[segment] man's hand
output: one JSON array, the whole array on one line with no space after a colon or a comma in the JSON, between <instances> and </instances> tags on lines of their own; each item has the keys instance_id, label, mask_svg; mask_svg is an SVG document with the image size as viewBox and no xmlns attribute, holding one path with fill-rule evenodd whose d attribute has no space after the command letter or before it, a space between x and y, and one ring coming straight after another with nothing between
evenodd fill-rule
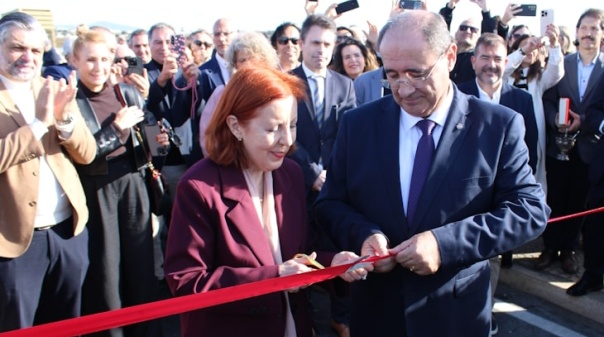
<instances>
[{"instance_id":1,"label":"man's hand","mask_svg":"<svg viewBox=\"0 0 604 337\"><path fill-rule=\"evenodd\" d=\"M190 83L191 81L195 81L199 75L200 72L198 67L195 63L191 62L185 65L184 65L182 70L184 78L186 79L187 83Z\"/></svg>"},{"instance_id":2,"label":"man's hand","mask_svg":"<svg viewBox=\"0 0 604 337\"><path fill-rule=\"evenodd\" d=\"M371 256L384 256L389 255L388 244L388 240L384 235L380 234L373 234L366 239L363 243L361 249L361 255L364 256L366 255ZM394 257L391 257L375 262L373 266L375 272L385 273L391 271L395 267L396 263Z\"/></svg>"},{"instance_id":3,"label":"man's hand","mask_svg":"<svg viewBox=\"0 0 604 337\"><path fill-rule=\"evenodd\" d=\"M170 55L165 57L162 69L157 79L158 84L163 87L167 84L178 71L178 65L176 57L174 55Z\"/></svg>"},{"instance_id":4,"label":"man's hand","mask_svg":"<svg viewBox=\"0 0 604 337\"><path fill-rule=\"evenodd\" d=\"M70 111L64 111L67 104L74 100L77 92L77 78L75 70L72 70L68 78L68 83L64 79L60 79L56 90L54 93L54 115L55 119L60 120L67 120Z\"/></svg>"},{"instance_id":5,"label":"man's hand","mask_svg":"<svg viewBox=\"0 0 604 337\"><path fill-rule=\"evenodd\" d=\"M36 118L41 122L47 127L54 123L53 115L54 107L54 95L52 85L53 78L49 75L44 82L42 87L36 100Z\"/></svg>"},{"instance_id":6,"label":"man's hand","mask_svg":"<svg viewBox=\"0 0 604 337\"><path fill-rule=\"evenodd\" d=\"M135 87L141 94L145 99L148 97L150 85L147 73L147 69L143 69L143 77L138 74L134 73L129 74L124 77L125 82Z\"/></svg>"},{"instance_id":7,"label":"man's hand","mask_svg":"<svg viewBox=\"0 0 604 337\"><path fill-rule=\"evenodd\" d=\"M321 172L313 184L312 189L316 191L320 191L326 179L326 170L322 170Z\"/></svg>"},{"instance_id":8,"label":"man's hand","mask_svg":"<svg viewBox=\"0 0 604 337\"><path fill-rule=\"evenodd\" d=\"M415 235L408 240L405 241L390 250L390 253L396 254L396 261L402 266L419 275L429 275L437 272L441 264L441 259L438 244L434 235L431 231L427 231Z\"/></svg>"},{"instance_id":9,"label":"man's hand","mask_svg":"<svg viewBox=\"0 0 604 337\"><path fill-rule=\"evenodd\" d=\"M557 123L558 119L558 114L556 114L556 123L559 132L564 133L566 132L573 133L577 132L580 129L581 125L581 120L580 115L569 109L569 118L570 124L559 124Z\"/></svg>"}]
</instances>

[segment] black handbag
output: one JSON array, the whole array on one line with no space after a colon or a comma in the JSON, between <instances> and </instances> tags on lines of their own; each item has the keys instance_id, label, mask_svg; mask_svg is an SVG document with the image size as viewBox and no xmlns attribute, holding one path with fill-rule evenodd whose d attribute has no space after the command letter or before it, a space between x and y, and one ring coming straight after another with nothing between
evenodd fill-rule
<instances>
[{"instance_id":1,"label":"black handbag","mask_svg":"<svg viewBox=\"0 0 604 337\"><path fill-rule=\"evenodd\" d=\"M149 150L148 144L145 137L143 137L144 128L139 125L133 127L137 138L147 158L147 165L144 171L144 178L149 199L151 212L156 215L163 215L170 212L172 204L168 185L161 173L152 163L152 156ZM123 107L127 106L128 90L134 89L131 87L119 84L114 86L115 91ZM136 101L129 105L135 105L141 107L139 102Z\"/></svg>"}]
</instances>

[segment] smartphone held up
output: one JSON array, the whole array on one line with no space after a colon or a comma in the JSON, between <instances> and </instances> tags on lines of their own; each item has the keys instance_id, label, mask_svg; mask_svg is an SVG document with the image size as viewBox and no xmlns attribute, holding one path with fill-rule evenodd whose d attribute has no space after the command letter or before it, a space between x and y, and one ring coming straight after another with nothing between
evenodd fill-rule
<instances>
[{"instance_id":1,"label":"smartphone held up","mask_svg":"<svg viewBox=\"0 0 604 337\"><path fill-rule=\"evenodd\" d=\"M358 8L359 8L359 5L357 0L353 0L349 1L345 1L341 3L339 3L335 9L335 10L338 15L345 12Z\"/></svg>"},{"instance_id":2,"label":"smartphone held up","mask_svg":"<svg viewBox=\"0 0 604 337\"><path fill-rule=\"evenodd\" d=\"M172 52L176 54L177 58L178 65L182 68L187 61L188 57L186 51L186 38L184 34L176 34L171 37L171 48Z\"/></svg>"}]
</instances>

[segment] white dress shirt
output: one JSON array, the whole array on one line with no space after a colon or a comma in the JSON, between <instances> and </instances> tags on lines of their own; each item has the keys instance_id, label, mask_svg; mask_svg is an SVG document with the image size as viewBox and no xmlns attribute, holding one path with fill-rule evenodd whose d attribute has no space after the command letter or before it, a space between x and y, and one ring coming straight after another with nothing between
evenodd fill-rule
<instances>
[{"instance_id":1,"label":"white dress shirt","mask_svg":"<svg viewBox=\"0 0 604 337\"><path fill-rule=\"evenodd\" d=\"M409 191L417 146L422 135L422 131L416 125L422 118L411 116L401 107L401 111L399 139L399 156L400 178L400 186L405 212L406 214L409 195ZM448 115L453 99L453 88L449 86L449 91L440 107L433 112L428 119L433 120L436 124L432 133L433 140L436 148L438 148L438 144L442 133L444 124Z\"/></svg>"}]
</instances>

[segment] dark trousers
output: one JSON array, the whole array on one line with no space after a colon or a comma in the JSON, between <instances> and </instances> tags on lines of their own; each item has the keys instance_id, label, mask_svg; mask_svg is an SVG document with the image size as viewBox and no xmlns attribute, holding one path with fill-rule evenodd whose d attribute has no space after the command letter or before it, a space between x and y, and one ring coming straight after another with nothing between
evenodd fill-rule
<instances>
[{"instance_id":1,"label":"dark trousers","mask_svg":"<svg viewBox=\"0 0 604 337\"><path fill-rule=\"evenodd\" d=\"M97 313L158 300L159 283L154 274L153 245L149 202L143 177L136 169L131 159L127 156L109 161L109 174L100 176L81 176L90 212L88 227L90 235L89 245L90 267L84 283L82 310L84 314ZM95 333L93 336L122 336L145 337L159 335L159 329L152 327L151 321Z\"/></svg>"},{"instance_id":2,"label":"dark trousers","mask_svg":"<svg viewBox=\"0 0 604 337\"><path fill-rule=\"evenodd\" d=\"M80 316L81 289L88 266L88 233L86 229L77 236L73 237L73 219L71 217L47 230L34 230L32 241L25 254L15 258L0 258L0 332L7 331Z\"/></svg>"},{"instance_id":3,"label":"dark trousers","mask_svg":"<svg viewBox=\"0 0 604 337\"><path fill-rule=\"evenodd\" d=\"M570 151L570 161L561 161L548 157L546 160L547 180L548 186L547 203L552 208L551 218L562 216L584 211L589 187L588 178L588 165L582 162L578 155L576 148ZM548 224L543 234L543 237L545 249L556 251L567 250L577 250L583 217L580 217Z\"/></svg>"}]
</instances>

